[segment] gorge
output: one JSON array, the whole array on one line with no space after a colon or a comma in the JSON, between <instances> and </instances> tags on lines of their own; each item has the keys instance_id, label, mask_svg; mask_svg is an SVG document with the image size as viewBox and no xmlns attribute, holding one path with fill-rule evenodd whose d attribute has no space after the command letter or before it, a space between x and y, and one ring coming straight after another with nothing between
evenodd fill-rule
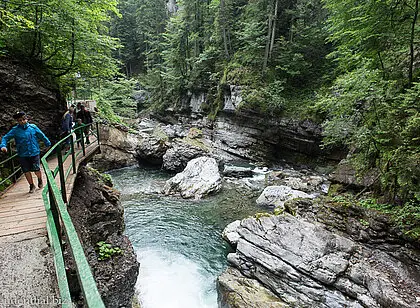
<instances>
[{"instance_id":1,"label":"gorge","mask_svg":"<svg viewBox=\"0 0 420 308\"><path fill-rule=\"evenodd\" d=\"M249 127L219 124L215 128L202 119L173 124L163 123L149 118L138 121L138 134L106 126L103 137L104 153L108 153L106 147L119 150L112 155L101 155L93 165L99 168L108 156L108 166L121 167L138 162L153 164L170 172L182 171L187 162L196 160L203 156L214 157L219 163L223 180L222 193L214 193L207 197L200 195L205 201L190 201L176 197L162 197L164 180L145 182L147 169L141 171L140 187L127 178L117 185L124 191L129 191L125 197L131 212L141 212L149 223L155 219L167 221L166 227L152 224L160 232L156 235L159 241L173 237L170 233L172 223L179 227L179 217L175 215L175 222L171 222L172 212L182 208L191 214L197 207L203 207L202 211L208 211L201 202L217 203L219 197L223 199L226 191L239 189L239 194L246 198L252 206L248 213L252 218L241 212L235 217L228 215L232 221L240 219L231 232L236 239L230 243L237 250L226 257L230 265L222 274L223 261L218 265L219 273L212 272L213 277L218 276L219 307L359 307L410 307L419 303L419 243L407 237L392 221L390 217L373 210L364 209L336 198L326 197L331 181L345 180L342 184L356 187L363 184L350 181L354 173L336 170L335 174L340 176L328 176L324 170L334 171L332 167L318 165L315 170L301 164L298 168L283 160L271 165L272 169L251 167L243 158L250 158L264 166L263 158L272 157L274 152L267 151L265 157L249 153L264 153L258 150L270 148L273 144L251 136ZM198 233L191 242L186 234L181 234L182 242L174 245L198 246L209 238ZM143 232L128 213L132 230L127 231L134 238L157 231ZM291 190L306 192L308 197L318 197L312 201L307 199L287 201ZM256 203L264 188L276 188L278 192L267 195L264 202ZM132 175L139 171L121 169L110 173L117 174L117 183L126 171ZM242 201L229 199L233 212L242 208ZM237 145L244 139L248 140L248 146L243 149ZM214 230L219 237L223 228L219 223ZM142 299L149 302L147 306L153 307L149 293ZM220 218L227 222L224 209L213 210L222 212ZM257 181L253 171L264 170ZM192 235L198 227L186 227ZM155 212L158 207L165 213L148 215ZM199 252L191 252L183 254L183 258ZM147 289L146 282L141 282L140 287ZM175 201L176 207L164 205ZM211 308L216 306L213 294ZM141 252L147 263L147 253ZM154 271L146 267L149 276ZM230 127L225 132L219 127ZM170 279L162 274L161 280ZM151 208L144 205L152 201ZM205 260L211 256L200 256ZM241 135L238 131L248 131ZM257 151L251 152L254 145ZM299 148L293 144L290 148ZM189 225L188 219L183 224ZM139 240L144 245L145 239Z\"/></svg>"},{"instance_id":2,"label":"gorge","mask_svg":"<svg viewBox=\"0 0 420 308\"><path fill-rule=\"evenodd\" d=\"M378 212L377 206L383 204L375 199L370 189L380 182L376 167L359 182L357 172L343 161L349 150L351 154L365 153L354 147L332 148L320 149L324 131L320 124L304 118L280 116L276 113L262 112L262 106L243 108L243 88L233 82L243 71L253 77L258 75L233 65L230 84L220 76L224 83L217 86L218 111L210 110L208 95L197 86L195 94L185 91L173 100L177 101L159 112L148 111L127 120L127 125L110 121L111 116L103 117L109 109L104 102L96 119L101 125L101 154L97 155L90 166L115 178L116 187L122 191L121 196L93 170L87 169L80 172L74 203L69 208L78 225L92 267L98 272L97 281L105 302L111 307L130 305L136 279L136 291L142 306L183 307L415 307L420 305L420 250L418 234L407 232L408 214L403 211L400 222L387 212L388 208ZM340 86L321 111L331 108L342 121L337 131L360 134L360 143L368 153L363 163L379 162L379 170L387 181L389 198L398 205L397 184L407 189L406 196L412 196L418 179L415 156L418 150L417 93L408 90L402 98L395 94L395 101L407 103L408 107L392 108L376 99L372 88L381 83L362 70L348 87L354 89L370 78L374 81L365 85L374 95L349 96L353 112L337 110ZM11 114L24 109L54 142L58 139L61 117L67 104L61 93L65 84L68 93L73 76L60 84L49 75L43 76L34 66L6 58L0 60L1 134L9 129ZM105 237L128 252L121 260L100 264L95 257L95 245ZM183 171L197 160L211 162L215 182L210 193L201 189L206 177L192 183L183 181L192 177L206 166L204 162L171 182L172 176ZM396 134L386 138L378 113L393 109L397 115L408 114L412 117L406 130L403 124L394 125L403 138ZM394 141L404 148L389 156L403 159L386 163L378 153L385 155ZM404 172L391 177L387 172L398 170L393 163L405 166ZM356 123L368 123L359 131L348 125L354 118ZM282 85L281 81L268 90L271 98ZM387 150L370 152L370 142ZM371 120L364 108L373 108ZM169 187L166 195L162 193L166 183ZM223 233L232 248L221 239ZM291 84L300 81L290 77ZM123 211L126 227L124 235Z\"/></svg>"}]
</instances>

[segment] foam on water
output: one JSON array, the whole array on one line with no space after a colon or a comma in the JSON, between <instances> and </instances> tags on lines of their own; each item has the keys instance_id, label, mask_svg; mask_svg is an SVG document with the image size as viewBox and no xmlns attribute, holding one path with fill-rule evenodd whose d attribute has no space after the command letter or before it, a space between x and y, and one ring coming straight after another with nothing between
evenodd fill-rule
<instances>
[{"instance_id":1,"label":"foam on water","mask_svg":"<svg viewBox=\"0 0 420 308\"><path fill-rule=\"evenodd\" d=\"M243 195L241 191L234 189L224 189L219 193L208 197L202 200L187 200L177 197L168 197L156 192L162 188L166 180L172 176L157 169L139 167L135 168L124 168L110 172L116 188L122 192L121 199L124 209L124 215L126 227L125 234L130 238L140 263L140 271L136 287L139 294L139 299L142 308L218 308L217 301L216 279L227 266L227 254L231 251L228 244L221 238L221 232L228 223L254 214L261 209L255 205L255 200Z\"/></svg>"},{"instance_id":2,"label":"foam on water","mask_svg":"<svg viewBox=\"0 0 420 308\"><path fill-rule=\"evenodd\" d=\"M139 298L142 308L198 308L196 307L204 308L217 307L217 298L214 290L206 290L206 287L210 285L209 280L214 280L210 275L199 271L201 267L179 253L153 248L137 251L138 259L140 263L140 270L136 288L139 293Z\"/></svg>"}]
</instances>

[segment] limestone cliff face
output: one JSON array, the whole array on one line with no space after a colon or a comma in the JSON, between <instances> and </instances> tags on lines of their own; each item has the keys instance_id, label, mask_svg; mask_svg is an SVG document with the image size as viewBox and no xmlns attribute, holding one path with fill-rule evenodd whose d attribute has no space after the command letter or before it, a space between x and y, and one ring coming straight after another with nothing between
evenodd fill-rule
<instances>
[{"instance_id":1,"label":"limestone cliff face","mask_svg":"<svg viewBox=\"0 0 420 308\"><path fill-rule=\"evenodd\" d=\"M137 160L135 157L135 150L139 142L139 137L129 132L127 128L101 124L100 127L100 133L101 153L94 156L91 163L94 168L98 170L103 171L120 168L136 164Z\"/></svg>"},{"instance_id":2,"label":"limestone cliff face","mask_svg":"<svg viewBox=\"0 0 420 308\"><path fill-rule=\"evenodd\" d=\"M320 148L322 138L322 129L320 125L309 120L302 120L285 117L272 116L249 108L240 108L243 103L242 88L236 85L229 85L224 89L223 108L218 114L212 126L213 133L211 138L220 149L245 159L273 161L284 159L290 160L301 154L313 158L322 157L332 160L339 160L345 156L345 150L338 149L326 151ZM208 112L204 111L209 104L206 94L201 92L187 93L182 100L182 106L176 110L171 111L175 113L181 111L188 115L188 121L206 116ZM169 119L168 115L164 115Z\"/></svg>"},{"instance_id":3,"label":"limestone cliff face","mask_svg":"<svg viewBox=\"0 0 420 308\"><path fill-rule=\"evenodd\" d=\"M123 213L124 209L119 200L119 192L113 189L108 181L92 170L82 167L79 171L72 196L68 208L69 213L78 233L101 295L106 307L129 307L134 294L134 289L139 270L139 264L130 241L127 236L123 235L124 225ZM103 241L121 249L124 253L113 255L110 259L100 260L97 243ZM73 279L75 276L74 268L72 268ZM77 291L77 283L72 292Z\"/></svg>"},{"instance_id":4,"label":"limestone cliff face","mask_svg":"<svg viewBox=\"0 0 420 308\"><path fill-rule=\"evenodd\" d=\"M48 78L46 74L30 65L11 60L6 58L0 57L0 135L3 135L14 123L12 115L18 111L23 111L27 112L31 122L39 126L52 141L56 140L61 121L61 117L66 104L65 100L61 96L58 87L54 81Z\"/></svg>"},{"instance_id":5,"label":"limestone cliff face","mask_svg":"<svg viewBox=\"0 0 420 308\"><path fill-rule=\"evenodd\" d=\"M353 206L344 206L331 202L303 199L289 202L286 207L297 216L285 214L274 216L244 219L237 230L239 237L235 253L229 254L228 259L237 270L229 269L219 277L218 281L221 306L228 308L261 307L260 299L264 297L268 304L264 307L407 307L418 307L420 300L420 253L418 241L407 241L399 230L392 227L387 217L376 212ZM241 298L248 298L246 306L241 303ZM275 295L274 299L266 294Z\"/></svg>"}]
</instances>

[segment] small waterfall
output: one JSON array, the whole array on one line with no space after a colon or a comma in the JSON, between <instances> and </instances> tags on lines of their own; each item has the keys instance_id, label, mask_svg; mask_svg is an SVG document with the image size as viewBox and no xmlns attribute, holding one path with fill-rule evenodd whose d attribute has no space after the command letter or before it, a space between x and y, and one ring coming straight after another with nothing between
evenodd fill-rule
<instances>
[{"instance_id":1,"label":"small waterfall","mask_svg":"<svg viewBox=\"0 0 420 308\"><path fill-rule=\"evenodd\" d=\"M137 286L141 308L217 308L217 302L216 279L227 266L226 256L231 251L229 246L221 237L221 233L226 225L235 220L250 216L261 209L256 208L255 199L249 197L242 191L230 188L223 189L220 193L202 200L185 200L180 198L164 196L158 192L170 175L155 169L138 167L115 170L110 172L116 188L121 191L121 199L125 209L126 233L133 245L140 263L140 270Z\"/></svg>"}]
</instances>

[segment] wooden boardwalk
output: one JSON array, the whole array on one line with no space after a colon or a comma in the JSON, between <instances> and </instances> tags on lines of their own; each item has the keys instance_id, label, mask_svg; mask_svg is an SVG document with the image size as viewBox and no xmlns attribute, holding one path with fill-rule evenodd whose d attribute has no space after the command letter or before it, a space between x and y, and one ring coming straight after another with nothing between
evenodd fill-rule
<instances>
[{"instance_id":1,"label":"wooden boardwalk","mask_svg":"<svg viewBox=\"0 0 420 308\"><path fill-rule=\"evenodd\" d=\"M42 189L36 189L35 193L29 193L29 185L24 176L21 176L17 182L0 197L0 244L5 243L17 242L47 235L46 224L46 214L42 194ZM99 147L96 142L91 144L87 147L85 156L79 155L76 161L77 169L81 161L95 153ZM76 174L70 173L66 182L66 188L67 200L69 200L73 190ZM57 158L53 157L48 161L50 169L54 170L57 165ZM71 164L71 156L64 163L64 167L65 173ZM46 179L43 169L42 172L44 185L46 185ZM37 187L37 177L33 174L34 183ZM60 185L59 175L56 179L58 185Z\"/></svg>"}]
</instances>

